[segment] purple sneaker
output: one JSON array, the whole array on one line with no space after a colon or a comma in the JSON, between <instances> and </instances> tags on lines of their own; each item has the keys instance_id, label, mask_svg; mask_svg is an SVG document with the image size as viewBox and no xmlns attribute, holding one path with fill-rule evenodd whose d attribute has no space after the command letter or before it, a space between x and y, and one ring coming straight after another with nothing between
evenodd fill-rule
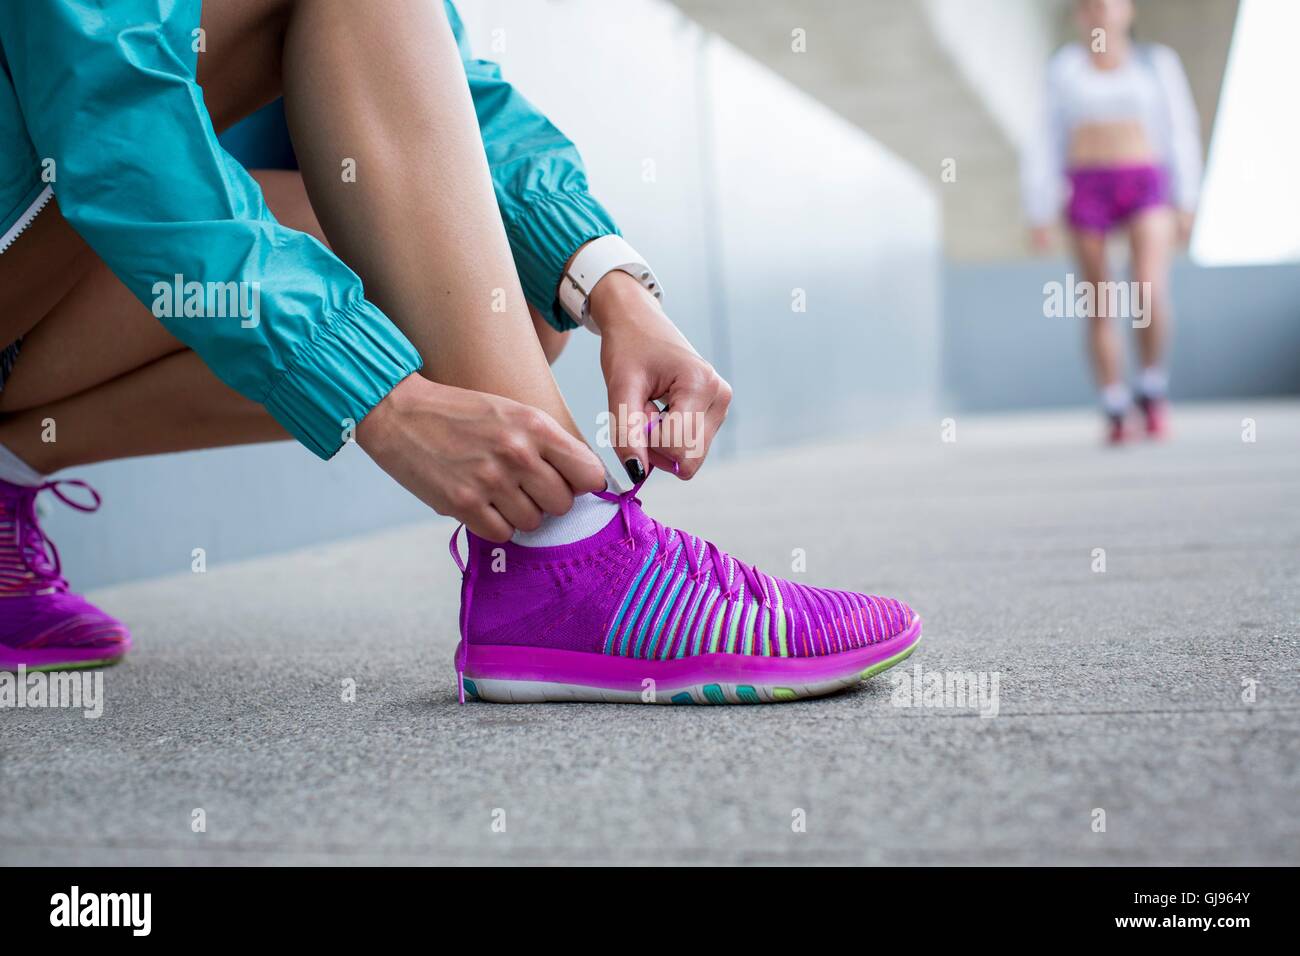
<instances>
[{"instance_id":1,"label":"purple sneaker","mask_svg":"<svg viewBox=\"0 0 1300 956\"><path fill-rule=\"evenodd\" d=\"M620 513L596 535L568 545L535 548L489 542L468 532L468 563L461 563L453 533L452 554L462 571L461 640L455 656L461 694L496 702L570 701L668 703L756 703L793 700L832 693L885 670L910 655L921 638L921 618L898 600L809 587L769 577L702 539L662 525L644 513L636 496L641 484L625 494L599 493L620 506Z\"/></svg>"},{"instance_id":2,"label":"purple sneaker","mask_svg":"<svg viewBox=\"0 0 1300 956\"><path fill-rule=\"evenodd\" d=\"M127 627L70 591L62 575L58 551L39 526L34 503L39 492L49 490L64 503L83 512L97 511L101 500L93 488L81 481L51 481L38 486L22 486L0 480L0 670L15 670L21 665L30 670L52 670L96 666L118 662L130 649L131 641ZM95 502L85 506L65 496L60 486L79 487L89 491Z\"/></svg>"}]
</instances>

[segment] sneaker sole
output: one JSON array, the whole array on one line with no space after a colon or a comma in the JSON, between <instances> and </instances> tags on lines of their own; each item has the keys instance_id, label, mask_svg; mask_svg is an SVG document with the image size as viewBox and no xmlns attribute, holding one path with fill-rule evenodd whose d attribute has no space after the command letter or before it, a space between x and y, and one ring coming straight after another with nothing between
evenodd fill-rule
<instances>
[{"instance_id":1,"label":"sneaker sole","mask_svg":"<svg viewBox=\"0 0 1300 956\"><path fill-rule=\"evenodd\" d=\"M917 616L906 630L891 639L851 651L814 658L780 658L716 653L666 661L629 658L592 653L503 645L469 645L464 684L467 697L498 703L534 703L557 702L685 704L776 703L823 696L841 691L880 673L909 657L921 639L921 619Z\"/></svg>"},{"instance_id":2,"label":"sneaker sole","mask_svg":"<svg viewBox=\"0 0 1300 956\"><path fill-rule=\"evenodd\" d=\"M21 665L28 672L40 672L85 669L114 665L124 659L129 649L107 652L102 648L90 649L80 652L71 652L66 648L19 650L0 648L0 672L16 672Z\"/></svg>"}]
</instances>

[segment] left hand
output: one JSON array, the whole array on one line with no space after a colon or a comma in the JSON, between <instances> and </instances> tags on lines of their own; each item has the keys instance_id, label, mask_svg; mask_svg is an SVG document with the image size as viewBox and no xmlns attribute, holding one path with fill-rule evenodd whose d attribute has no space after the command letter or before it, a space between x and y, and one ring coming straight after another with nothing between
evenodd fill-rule
<instances>
[{"instance_id":1,"label":"left hand","mask_svg":"<svg viewBox=\"0 0 1300 956\"><path fill-rule=\"evenodd\" d=\"M592 290L589 301L592 319L601 330L601 362L607 386L611 422L610 437L632 481L642 480L650 464L689 480L701 467L715 435L725 419L732 396L731 386L699 355L663 311L658 302L635 278L616 270L603 277ZM646 422L656 422L647 437ZM666 403L662 415L655 402Z\"/></svg>"}]
</instances>

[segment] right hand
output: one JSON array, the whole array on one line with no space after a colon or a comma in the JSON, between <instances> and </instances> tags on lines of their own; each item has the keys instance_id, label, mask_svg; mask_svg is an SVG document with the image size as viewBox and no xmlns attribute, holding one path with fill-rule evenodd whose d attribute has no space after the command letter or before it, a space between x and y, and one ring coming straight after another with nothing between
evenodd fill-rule
<instances>
[{"instance_id":1,"label":"right hand","mask_svg":"<svg viewBox=\"0 0 1300 956\"><path fill-rule=\"evenodd\" d=\"M539 528L543 514L560 515L571 509L575 495L605 489L604 467L593 451L543 411L502 397L434 383L414 373L403 380L367 414L356 429L356 441L383 470L432 509L462 521L474 533L493 542L507 542L516 530L531 531Z\"/></svg>"}]
</instances>

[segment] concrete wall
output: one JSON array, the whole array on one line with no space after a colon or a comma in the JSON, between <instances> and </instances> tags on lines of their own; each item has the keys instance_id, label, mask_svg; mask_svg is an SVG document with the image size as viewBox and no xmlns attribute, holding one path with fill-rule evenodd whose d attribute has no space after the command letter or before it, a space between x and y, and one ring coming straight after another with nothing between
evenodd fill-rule
<instances>
[{"instance_id":1,"label":"concrete wall","mask_svg":"<svg viewBox=\"0 0 1300 956\"><path fill-rule=\"evenodd\" d=\"M1024 231L1006 211L1017 208L1016 148L991 110L999 106L1002 94L969 80L991 64L1021 72L1047 56L1047 43L1036 55L1026 38L1027 26L1015 18L1023 13L1022 0L729 0L674 0L683 10L907 160L927 182L940 186L946 255L968 260L1022 255ZM975 34L993 46L971 50L961 46L963 31ZM956 180L940 178L950 162L956 162ZM792 44L792 30L802 30L802 45Z\"/></svg>"},{"instance_id":2,"label":"concrete wall","mask_svg":"<svg viewBox=\"0 0 1300 956\"><path fill-rule=\"evenodd\" d=\"M1044 318L1044 283L1064 282L1074 265L1062 259L991 265L949 264L944 279L944 388L949 406L955 410L980 411L1092 403L1096 400L1084 354L1084 325L1078 318ZM1207 399L1300 393L1300 265L1200 268L1184 258L1175 264L1173 284L1176 311L1171 366L1173 396L1182 399ZM1126 342L1132 355L1131 332L1126 331Z\"/></svg>"},{"instance_id":3,"label":"concrete wall","mask_svg":"<svg viewBox=\"0 0 1300 956\"><path fill-rule=\"evenodd\" d=\"M738 396L723 451L731 454L880 424L933 410L939 384L939 214L932 188L862 133L700 29L673 7L658 0L620 0L616 13L602 0L538 3L527 0L467 0L459 5L478 55L499 60L510 77L582 146L594 188L632 241L651 259L665 284L670 312L696 344L737 385ZM68 575L79 588L189 568L193 548L205 548L209 564L345 536L430 516L351 446L327 466L296 446L280 445L124 462L77 470L104 493L105 509L91 517L52 507L47 528L61 546ZM556 369L578 419L591 433L604 403L595 338L582 333ZM430 540L429 561L446 560L441 540ZM808 308L794 312L797 290L803 290Z\"/></svg>"},{"instance_id":4,"label":"concrete wall","mask_svg":"<svg viewBox=\"0 0 1300 956\"><path fill-rule=\"evenodd\" d=\"M978 94L992 119L1019 151L1041 135L1044 91L1044 65L1059 43L1066 0L921 0L936 37L969 86Z\"/></svg>"},{"instance_id":5,"label":"concrete wall","mask_svg":"<svg viewBox=\"0 0 1300 956\"><path fill-rule=\"evenodd\" d=\"M1026 140L1038 136L1046 61L1059 44L1076 38L1072 0L692 0L674 0L682 9L869 133L912 164L929 181L938 183L943 165L953 160L957 178L942 185L945 254L958 261L977 262L1023 259L1027 253L1020 211L1019 154ZM1138 0L1137 38L1172 45L1184 62L1207 135L1213 118L1239 0ZM792 28L805 31L805 49L791 50ZM1278 70L1278 88L1289 91L1284 71Z\"/></svg>"}]
</instances>

